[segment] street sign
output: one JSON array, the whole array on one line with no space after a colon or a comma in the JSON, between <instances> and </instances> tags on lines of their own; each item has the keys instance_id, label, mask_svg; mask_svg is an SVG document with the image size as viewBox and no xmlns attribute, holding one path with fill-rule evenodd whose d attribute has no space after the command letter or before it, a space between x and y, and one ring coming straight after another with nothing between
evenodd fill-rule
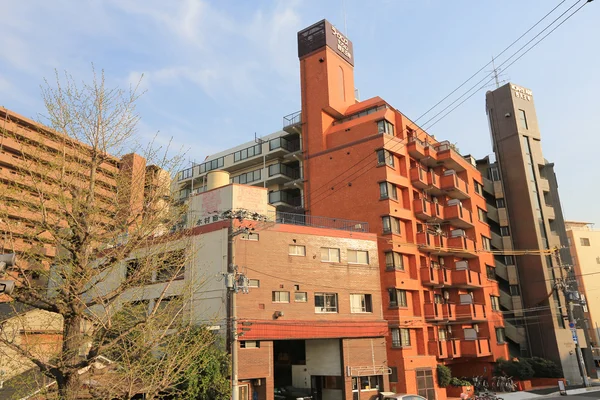
<instances>
[{"instance_id":1,"label":"street sign","mask_svg":"<svg viewBox=\"0 0 600 400\"><path fill-rule=\"evenodd\" d=\"M569 324L569 328L575 328L575 323L571 322Z\"/></svg>"},{"instance_id":2,"label":"street sign","mask_svg":"<svg viewBox=\"0 0 600 400\"><path fill-rule=\"evenodd\" d=\"M573 341L576 344L578 344L578 341L577 332L575 328L571 328L572 335Z\"/></svg>"}]
</instances>

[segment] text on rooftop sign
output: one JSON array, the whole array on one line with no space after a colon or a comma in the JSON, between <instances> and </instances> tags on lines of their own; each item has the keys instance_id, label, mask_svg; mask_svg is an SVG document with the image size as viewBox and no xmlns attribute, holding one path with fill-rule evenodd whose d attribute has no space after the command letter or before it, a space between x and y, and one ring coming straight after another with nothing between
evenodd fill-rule
<instances>
[{"instance_id":1,"label":"text on rooftop sign","mask_svg":"<svg viewBox=\"0 0 600 400\"><path fill-rule=\"evenodd\" d=\"M515 97L528 101L532 101L532 91L528 89L523 88L516 85L511 84L511 88L514 93Z\"/></svg>"},{"instance_id":2,"label":"text on rooftop sign","mask_svg":"<svg viewBox=\"0 0 600 400\"><path fill-rule=\"evenodd\" d=\"M348 39L335 28L335 26L331 25L331 32L335 37L337 40L337 50L349 59L351 59L352 55L350 51L350 43Z\"/></svg>"}]
</instances>

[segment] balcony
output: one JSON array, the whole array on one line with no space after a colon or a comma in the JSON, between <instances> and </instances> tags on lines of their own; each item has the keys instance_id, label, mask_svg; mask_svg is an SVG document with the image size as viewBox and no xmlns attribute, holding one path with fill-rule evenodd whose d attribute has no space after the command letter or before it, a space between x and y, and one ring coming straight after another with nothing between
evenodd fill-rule
<instances>
[{"instance_id":1,"label":"balcony","mask_svg":"<svg viewBox=\"0 0 600 400\"><path fill-rule=\"evenodd\" d=\"M461 341L461 348L462 356L467 357L484 357L491 356L491 349L489 339L477 339L473 340L465 340Z\"/></svg>"},{"instance_id":2,"label":"balcony","mask_svg":"<svg viewBox=\"0 0 600 400\"><path fill-rule=\"evenodd\" d=\"M457 308L456 310L457 304L448 303L444 304L442 308L442 312L444 320L449 321L456 321L457 317Z\"/></svg>"},{"instance_id":3,"label":"balcony","mask_svg":"<svg viewBox=\"0 0 600 400\"><path fill-rule=\"evenodd\" d=\"M268 166L268 178L267 180L269 184L282 184L290 182L296 180L300 178L300 172L299 168L294 168L285 164L279 163Z\"/></svg>"},{"instance_id":4,"label":"balcony","mask_svg":"<svg viewBox=\"0 0 600 400\"><path fill-rule=\"evenodd\" d=\"M428 183L427 170L420 166L421 165L416 165L410 169L410 179L412 184L415 188L422 189L426 189L429 185Z\"/></svg>"},{"instance_id":5,"label":"balcony","mask_svg":"<svg viewBox=\"0 0 600 400\"><path fill-rule=\"evenodd\" d=\"M425 157L425 143L419 139L415 137L409 137L408 139L407 150L410 156L418 160L420 160Z\"/></svg>"},{"instance_id":6,"label":"balcony","mask_svg":"<svg viewBox=\"0 0 600 400\"><path fill-rule=\"evenodd\" d=\"M447 175L442 176L440 180L441 182L441 189L443 189L449 197L463 200L469 198L468 189L466 182L460 178L454 173L449 173L446 170Z\"/></svg>"},{"instance_id":7,"label":"balcony","mask_svg":"<svg viewBox=\"0 0 600 400\"><path fill-rule=\"evenodd\" d=\"M467 258L472 258L477 256L476 251L475 245L474 241L464 236L457 236L453 237L449 237L447 240L447 251L460 257Z\"/></svg>"},{"instance_id":8,"label":"balcony","mask_svg":"<svg viewBox=\"0 0 600 400\"><path fill-rule=\"evenodd\" d=\"M289 133L294 134L301 134L302 126L301 115L301 111L298 111L291 114L287 115L283 117L283 130Z\"/></svg>"},{"instance_id":9,"label":"balcony","mask_svg":"<svg viewBox=\"0 0 600 400\"><path fill-rule=\"evenodd\" d=\"M458 358L462 356L460 341L459 339L450 339L446 341L448 350L448 354L450 358Z\"/></svg>"},{"instance_id":10,"label":"balcony","mask_svg":"<svg viewBox=\"0 0 600 400\"><path fill-rule=\"evenodd\" d=\"M451 283L453 287L468 288L478 288L482 286L481 277L481 273L467 269L461 270L452 270L452 283Z\"/></svg>"},{"instance_id":11,"label":"balcony","mask_svg":"<svg viewBox=\"0 0 600 400\"><path fill-rule=\"evenodd\" d=\"M539 185L539 189L543 192L549 192L550 190L549 186L549 182L548 180L544 178L540 178L538 182Z\"/></svg>"},{"instance_id":12,"label":"balcony","mask_svg":"<svg viewBox=\"0 0 600 400\"><path fill-rule=\"evenodd\" d=\"M448 253L442 248L445 246L445 239L443 236L429 232L418 232L416 236L417 245L422 248L420 249L423 251L435 252L443 255Z\"/></svg>"},{"instance_id":13,"label":"balcony","mask_svg":"<svg viewBox=\"0 0 600 400\"><path fill-rule=\"evenodd\" d=\"M438 165L437 154L437 152L434 146L429 144L430 143L425 142L424 144L425 148L424 147L425 154L424 158L420 160L423 164L429 167L434 167Z\"/></svg>"},{"instance_id":14,"label":"balcony","mask_svg":"<svg viewBox=\"0 0 600 400\"><path fill-rule=\"evenodd\" d=\"M555 220L556 218L554 207L550 205L546 205L546 206L544 209L544 213L546 218L550 220Z\"/></svg>"},{"instance_id":15,"label":"balcony","mask_svg":"<svg viewBox=\"0 0 600 400\"><path fill-rule=\"evenodd\" d=\"M299 136L295 135L287 135L283 136L269 140L268 145L268 159L280 157L285 157L289 155L296 154L301 154L301 145Z\"/></svg>"},{"instance_id":16,"label":"balcony","mask_svg":"<svg viewBox=\"0 0 600 400\"><path fill-rule=\"evenodd\" d=\"M487 317L486 314L484 304L465 303L467 304L456 304L457 321L466 322L485 321Z\"/></svg>"},{"instance_id":17,"label":"balcony","mask_svg":"<svg viewBox=\"0 0 600 400\"><path fill-rule=\"evenodd\" d=\"M444 218L444 206L443 206L437 202L431 204L431 207L432 217L436 219L443 220Z\"/></svg>"},{"instance_id":18,"label":"balcony","mask_svg":"<svg viewBox=\"0 0 600 400\"><path fill-rule=\"evenodd\" d=\"M444 320L443 313L443 304L433 303L425 303L424 306L424 310L425 320L431 322L440 321Z\"/></svg>"},{"instance_id":19,"label":"balcony","mask_svg":"<svg viewBox=\"0 0 600 400\"><path fill-rule=\"evenodd\" d=\"M444 359L449 358L449 347L447 341L443 340L433 340L428 342L428 353L431 355L435 355L437 359Z\"/></svg>"},{"instance_id":20,"label":"balcony","mask_svg":"<svg viewBox=\"0 0 600 400\"><path fill-rule=\"evenodd\" d=\"M474 228L472 213L470 210L464 208L459 204L449 206L447 204L444 208L444 219L449 222L452 226L463 229Z\"/></svg>"},{"instance_id":21,"label":"balcony","mask_svg":"<svg viewBox=\"0 0 600 400\"><path fill-rule=\"evenodd\" d=\"M424 199L414 199L413 204L414 212L417 218L425 220L429 220L433 217L432 212L432 203Z\"/></svg>"},{"instance_id":22,"label":"balcony","mask_svg":"<svg viewBox=\"0 0 600 400\"><path fill-rule=\"evenodd\" d=\"M452 169L459 171L465 170L465 166L468 162L457 152L454 145L447 141L443 141L436 145L437 157L438 163L443 163L447 168Z\"/></svg>"},{"instance_id":23,"label":"balcony","mask_svg":"<svg viewBox=\"0 0 600 400\"><path fill-rule=\"evenodd\" d=\"M297 207L301 207L302 203L302 199L300 195L295 195L289 191L274 191L269 193L269 203L274 206L282 206Z\"/></svg>"},{"instance_id":24,"label":"balcony","mask_svg":"<svg viewBox=\"0 0 600 400\"><path fill-rule=\"evenodd\" d=\"M440 277L441 269L429 266L422 266L420 269L420 273L421 283L426 286L440 286Z\"/></svg>"}]
</instances>

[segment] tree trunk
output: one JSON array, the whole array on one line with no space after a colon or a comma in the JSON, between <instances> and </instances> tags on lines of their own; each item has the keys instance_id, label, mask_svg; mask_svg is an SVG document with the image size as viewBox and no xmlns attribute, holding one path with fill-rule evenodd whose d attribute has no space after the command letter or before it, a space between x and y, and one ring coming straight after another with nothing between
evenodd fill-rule
<instances>
[{"instance_id":1,"label":"tree trunk","mask_svg":"<svg viewBox=\"0 0 600 400\"><path fill-rule=\"evenodd\" d=\"M78 315L74 316L70 315L64 317L63 328L62 358L63 370L63 375L62 379L57 379L57 384L59 391L59 396L60 400L73 400L77 398L79 387L79 375L77 371L77 365L80 360L79 352L83 342L83 336L81 330L82 318Z\"/></svg>"}]
</instances>

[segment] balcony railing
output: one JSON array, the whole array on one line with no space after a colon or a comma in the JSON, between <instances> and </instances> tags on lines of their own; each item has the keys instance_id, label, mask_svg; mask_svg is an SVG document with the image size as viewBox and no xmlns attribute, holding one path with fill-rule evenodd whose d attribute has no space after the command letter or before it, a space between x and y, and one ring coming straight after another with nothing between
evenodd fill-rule
<instances>
[{"instance_id":1,"label":"balcony railing","mask_svg":"<svg viewBox=\"0 0 600 400\"><path fill-rule=\"evenodd\" d=\"M465 356L483 357L491 355L491 349L489 339L478 339L472 340L465 340L461 341L461 346L462 354Z\"/></svg>"},{"instance_id":2,"label":"balcony railing","mask_svg":"<svg viewBox=\"0 0 600 400\"><path fill-rule=\"evenodd\" d=\"M301 111L297 111L297 112L292 113L283 117L283 127L284 129L294 125L301 124Z\"/></svg>"},{"instance_id":3,"label":"balcony railing","mask_svg":"<svg viewBox=\"0 0 600 400\"><path fill-rule=\"evenodd\" d=\"M300 196L295 196L285 191L274 191L269 193L269 204L284 203L293 206L297 207L301 206L302 200Z\"/></svg>"},{"instance_id":4,"label":"balcony railing","mask_svg":"<svg viewBox=\"0 0 600 400\"><path fill-rule=\"evenodd\" d=\"M293 179L297 179L300 177L300 173L299 169L293 168L287 165L278 163L279 164L273 164L268 167L268 173L269 177L281 174Z\"/></svg>"},{"instance_id":5,"label":"balcony railing","mask_svg":"<svg viewBox=\"0 0 600 400\"><path fill-rule=\"evenodd\" d=\"M340 230L355 232L360 232L369 233L369 223L360 221L325 217L300 214L281 212L280 211L268 213L268 219L276 223L285 224L305 226L320 228Z\"/></svg>"},{"instance_id":6,"label":"balcony railing","mask_svg":"<svg viewBox=\"0 0 600 400\"><path fill-rule=\"evenodd\" d=\"M269 140L269 151L272 151L281 148L286 150L290 152L294 152L300 150L300 139L289 140L284 137L279 137Z\"/></svg>"}]
</instances>

